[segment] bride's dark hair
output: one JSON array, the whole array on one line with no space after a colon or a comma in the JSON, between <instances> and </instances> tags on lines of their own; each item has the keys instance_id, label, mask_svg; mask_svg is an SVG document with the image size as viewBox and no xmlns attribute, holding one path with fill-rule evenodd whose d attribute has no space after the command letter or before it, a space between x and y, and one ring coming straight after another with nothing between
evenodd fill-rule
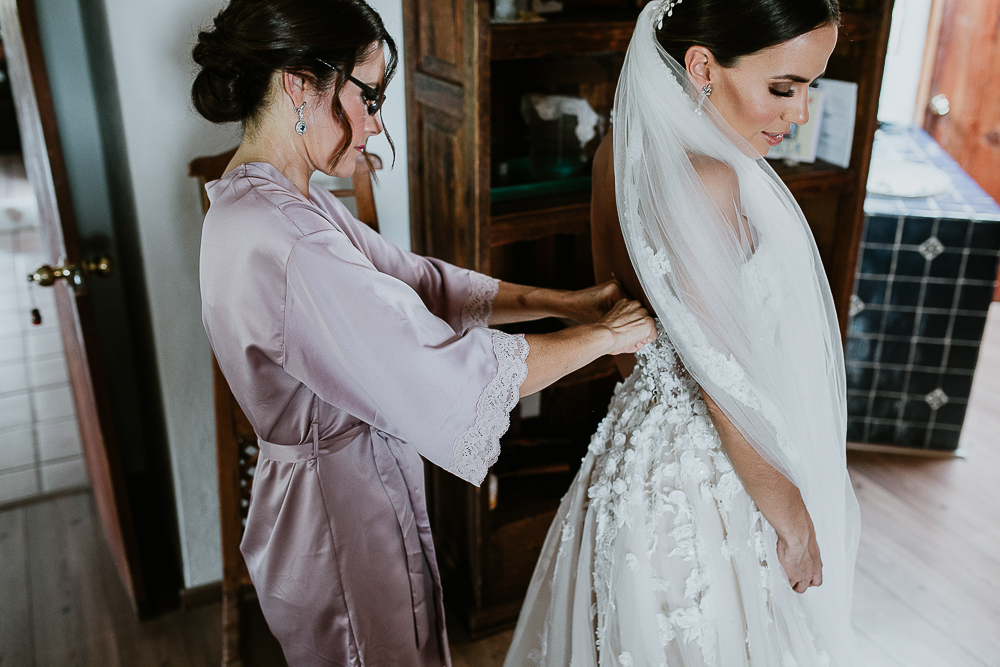
<instances>
[{"instance_id":1,"label":"bride's dark hair","mask_svg":"<svg viewBox=\"0 0 1000 667\"><path fill-rule=\"evenodd\" d=\"M679 63L683 65L687 49L696 45L708 48L722 67L734 67L740 58L798 37L826 24L839 24L840 14L837 0L685 0L673 6L672 16L664 16L661 29L657 30L657 39L666 51Z\"/></svg>"},{"instance_id":2,"label":"bride's dark hair","mask_svg":"<svg viewBox=\"0 0 1000 667\"><path fill-rule=\"evenodd\" d=\"M350 148L351 130L349 121L339 99L339 95L356 65L384 46L389 53L379 92L384 92L397 67L397 48L378 14L363 0L233 0L215 18L213 28L199 33L192 55L200 69L192 86L192 101L199 114L214 123L239 122L251 129L266 100L274 71L289 71L309 80L320 91L334 90L331 113L345 133L344 142L333 160L339 160ZM340 68L341 74L322 64L320 60Z\"/></svg>"}]
</instances>

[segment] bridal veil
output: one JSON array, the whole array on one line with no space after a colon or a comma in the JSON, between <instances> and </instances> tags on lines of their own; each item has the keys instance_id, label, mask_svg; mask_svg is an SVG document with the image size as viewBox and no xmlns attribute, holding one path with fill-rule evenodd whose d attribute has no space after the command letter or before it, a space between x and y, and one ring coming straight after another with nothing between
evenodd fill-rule
<instances>
[{"instance_id":1,"label":"bridal veil","mask_svg":"<svg viewBox=\"0 0 1000 667\"><path fill-rule=\"evenodd\" d=\"M845 465L846 406L843 349L830 289L812 234L792 195L772 169L691 84L684 68L661 47L654 32L664 7L652 1L639 18L617 88L613 116L616 195L621 228L633 264L648 299L688 372L716 403L762 457L798 486L814 524L824 566L824 584L804 592L800 603L817 642L837 667L856 666L850 618L855 558L859 536L859 511ZM766 547L768 558L777 563L773 531ZM789 587L782 595L798 596Z\"/></svg>"}]
</instances>

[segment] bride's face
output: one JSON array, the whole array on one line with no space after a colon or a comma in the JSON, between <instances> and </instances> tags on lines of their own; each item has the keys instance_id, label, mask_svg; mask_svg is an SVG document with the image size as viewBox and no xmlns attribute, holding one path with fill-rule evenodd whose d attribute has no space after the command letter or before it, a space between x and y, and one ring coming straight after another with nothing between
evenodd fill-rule
<instances>
[{"instance_id":1,"label":"bride's face","mask_svg":"<svg viewBox=\"0 0 1000 667\"><path fill-rule=\"evenodd\" d=\"M710 81L712 86L711 101L725 120L764 157L773 146L780 143L792 124L801 125L808 121L808 87L825 71L828 60L836 44L838 31L835 25L829 24L784 43L741 58L732 68L721 67L707 49L696 47L689 49L686 60L689 75L699 89Z\"/></svg>"}]
</instances>

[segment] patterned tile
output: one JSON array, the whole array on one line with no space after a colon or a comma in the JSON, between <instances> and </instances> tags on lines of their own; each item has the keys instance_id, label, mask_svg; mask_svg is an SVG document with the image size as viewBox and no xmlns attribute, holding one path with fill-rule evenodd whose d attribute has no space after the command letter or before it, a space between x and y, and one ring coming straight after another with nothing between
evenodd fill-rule
<instances>
[{"instance_id":1,"label":"patterned tile","mask_svg":"<svg viewBox=\"0 0 1000 667\"><path fill-rule=\"evenodd\" d=\"M865 206L866 217L847 339L848 431L851 440L947 450L957 446L1000 258L1000 208L922 130L894 130L877 134L875 155L929 163L949 173L956 189L938 198L907 200L868 196Z\"/></svg>"},{"instance_id":2,"label":"patterned tile","mask_svg":"<svg viewBox=\"0 0 1000 667\"><path fill-rule=\"evenodd\" d=\"M994 251L1000 249L1000 222L993 222L977 221L973 228L970 243L970 247L976 249Z\"/></svg>"}]
</instances>

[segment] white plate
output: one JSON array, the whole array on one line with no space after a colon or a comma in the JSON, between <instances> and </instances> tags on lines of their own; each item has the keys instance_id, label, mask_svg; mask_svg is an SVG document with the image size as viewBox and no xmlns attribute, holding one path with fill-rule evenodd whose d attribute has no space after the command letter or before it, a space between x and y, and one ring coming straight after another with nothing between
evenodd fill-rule
<instances>
[{"instance_id":1,"label":"white plate","mask_svg":"<svg viewBox=\"0 0 1000 667\"><path fill-rule=\"evenodd\" d=\"M869 193L880 196L906 198L923 198L940 196L951 192L954 187L948 175L933 165L901 161L877 160L871 163L867 187Z\"/></svg>"}]
</instances>

